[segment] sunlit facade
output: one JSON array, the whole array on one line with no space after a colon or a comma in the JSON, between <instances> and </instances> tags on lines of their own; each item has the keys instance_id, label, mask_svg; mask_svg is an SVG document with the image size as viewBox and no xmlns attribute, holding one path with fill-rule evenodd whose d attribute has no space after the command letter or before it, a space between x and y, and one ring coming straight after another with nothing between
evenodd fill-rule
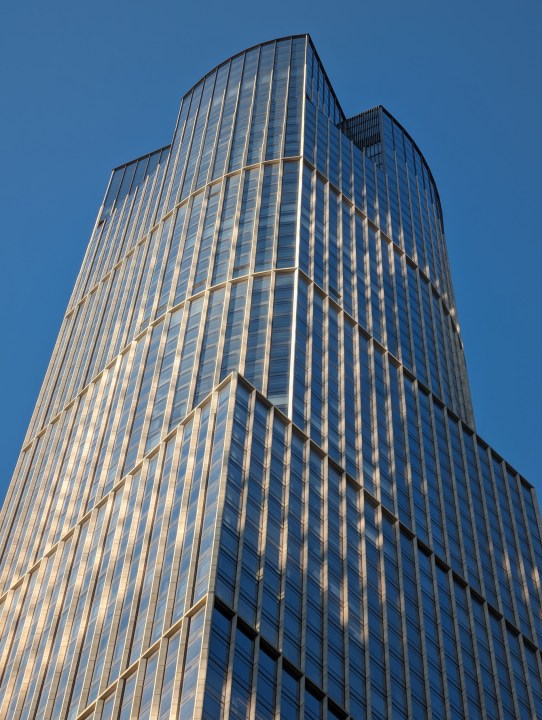
<instances>
[{"instance_id":1,"label":"sunlit facade","mask_svg":"<svg viewBox=\"0 0 542 720\"><path fill-rule=\"evenodd\" d=\"M0 717L13 718L269 719L542 718L542 530L533 488L475 433L472 406L450 274L438 191L425 160L409 134L381 106L346 119L308 35L259 44L218 66L183 97L171 144L114 170L59 335L0 519Z\"/></svg>"}]
</instances>

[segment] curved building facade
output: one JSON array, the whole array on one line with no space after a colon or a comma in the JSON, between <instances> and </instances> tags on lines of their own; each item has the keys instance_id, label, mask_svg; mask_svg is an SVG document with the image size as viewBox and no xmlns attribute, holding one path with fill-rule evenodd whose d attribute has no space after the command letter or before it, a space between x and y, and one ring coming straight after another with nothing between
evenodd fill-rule
<instances>
[{"instance_id":1,"label":"curved building facade","mask_svg":"<svg viewBox=\"0 0 542 720\"><path fill-rule=\"evenodd\" d=\"M76 283L0 519L0 709L6 718L253 718L542 718L542 530L533 488L476 434L437 189L424 157L403 127L381 106L346 119L309 36L274 40L248 50L219 65L183 97L171 144L114 170Z\"/></svg>"}]
</instances>

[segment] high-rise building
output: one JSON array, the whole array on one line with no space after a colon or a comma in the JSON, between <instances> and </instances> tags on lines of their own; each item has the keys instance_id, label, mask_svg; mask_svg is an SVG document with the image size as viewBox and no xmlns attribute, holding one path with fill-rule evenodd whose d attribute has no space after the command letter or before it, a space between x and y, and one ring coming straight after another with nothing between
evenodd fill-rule
<instances>
[{"instance_id":1,"label":"high-rise building","mask_svg":"<svg viewBox=\"0 0 542 720\"><path fill-rule=\"evenodd\" d=\"M184 96L171 144L114 170L61 330L0 519L0 713L2 718L289 719L480 718L542 718L542 530L533 488L476 434L436 185L421 151L400 124L381 106L347 120L309 37L297 35L253 47L215 68Z\"/></svg>"}]
</instances>

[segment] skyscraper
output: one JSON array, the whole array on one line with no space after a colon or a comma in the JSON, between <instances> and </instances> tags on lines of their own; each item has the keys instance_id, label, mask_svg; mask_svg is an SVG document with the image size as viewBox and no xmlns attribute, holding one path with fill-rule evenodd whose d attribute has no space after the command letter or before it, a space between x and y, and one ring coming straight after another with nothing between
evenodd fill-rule
<instances>
[{"instance_id":1,"label":"skyscraper","mask_svg":"<svg viewBox=\"0 0 542 720\"><path fill-rule=\"evenodd\" d=\"M0 709L5 718L336 718L542 718L542 530L533 488L476 434L447 254L439 195L427 163L409 134L381 106L346 119L309 37L297 36L258 45L219 65L184 96L171 144L114 170L70 302L0 519Z\"/></svg>"}]
</instances>

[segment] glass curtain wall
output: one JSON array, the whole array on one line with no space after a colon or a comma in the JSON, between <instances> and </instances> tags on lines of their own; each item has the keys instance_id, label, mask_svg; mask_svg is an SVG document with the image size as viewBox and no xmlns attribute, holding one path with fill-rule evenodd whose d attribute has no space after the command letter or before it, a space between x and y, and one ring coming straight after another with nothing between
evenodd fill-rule
<instances>
[{"instance_id":1,"label":"glass curtain wall","mask_svg":"<svg viewBox=\"0 0 542 720\"><path fill-rule=\"evenodd\" d=\"M405 129L380 105L347 119L308 35L277 39L246 50L212 70L183 97L171 144L114 170L59 335L0 519L0 708L6 718L208 718L353 718L542 718L542 532L533 488L476 434L437 187L422 153Z\"/></svg>"}]
</instances>

